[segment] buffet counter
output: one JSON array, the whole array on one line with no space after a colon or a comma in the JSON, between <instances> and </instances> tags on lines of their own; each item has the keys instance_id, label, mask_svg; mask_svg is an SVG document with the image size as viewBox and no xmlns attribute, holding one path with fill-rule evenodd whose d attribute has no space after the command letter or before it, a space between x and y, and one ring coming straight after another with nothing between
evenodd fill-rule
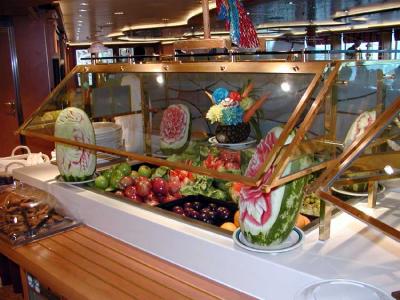
<instances>
[{"instance_id":1,"label":"buffet counter","mask_svg":"<svg viewBox=\"0 0 400 300\"><path fill-rule=\"evenodd\" d=\"M0 250L21 267L25 299L28 299L29 289L26 279L26 274L33 274L39 280L40 284L49 287L57 294L69 300L88 299L105 300L113 298L121 299L225 299L253 299L241 293L199 276L116 240L93 229L84 226L14 249L0 240Z\"/></svg>"},{"instance_id":2,"label":"buffet counter","mask_svg":"<svg viewBox=\"0 0 400 300\"><path fill-rule=\"evenodd\" d=\"M306 286L316 281L327 279L340 278L356 280L371 284L384 290L389 294L400 289L400 244L388 238L351 217L343 213L334 218L331 225L331 238L324 242L318 241L318 229L306 234L303 246L289 252L272 255L246 251L236 246L231 237L193 226L143 208L120 201L74 186L56 182L54 178L59 174L56 165L42 165L14 170L15 178L51 193L58 199L65 213L93 228L153 255L222 284L252 296L263 299L291 299ZM386 207L399 206L400 195L388 188L377 207L372 213L376 216L385 217ZM384 220L393 227L400 228L399 218ZM366 209L366 203L361 202L357 205L360 210Z\"/></svg>"}]
</instances>

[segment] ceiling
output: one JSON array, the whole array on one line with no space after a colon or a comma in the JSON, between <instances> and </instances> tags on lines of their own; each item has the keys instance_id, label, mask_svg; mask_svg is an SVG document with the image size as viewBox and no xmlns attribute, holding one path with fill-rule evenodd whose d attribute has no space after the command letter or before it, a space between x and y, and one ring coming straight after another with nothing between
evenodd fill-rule
<instances>
[{"instance_id":1,"label":"ceiling","mask_svg":"<svg viewBox=\"0 0 400 300\"><path fill-rule=\"evenodd\" d=\"M154 42L170 38L179 38L193 36L202 32L201 0L59 0L64 26L69 42L111 41ZM322 31L331 30L335 31L355 29L375 24L379 25L389 21L388 26L396 27L400 25L400 0L251 0L241 0L257 28L260 34L269 35L285 32L295 33L304 31L307 27L314 26ZM0 0L0 15L21 13L31 7L46 3L53 2L52 0ZM212 31L217 31L221 34L226 34L223 22L217 20L215 10L211 10L211 27ZM215 8L215 0L209 0L210 9ZM384 10L377 13L372 12L383 8Z\"/></svg>"}]
</instances>

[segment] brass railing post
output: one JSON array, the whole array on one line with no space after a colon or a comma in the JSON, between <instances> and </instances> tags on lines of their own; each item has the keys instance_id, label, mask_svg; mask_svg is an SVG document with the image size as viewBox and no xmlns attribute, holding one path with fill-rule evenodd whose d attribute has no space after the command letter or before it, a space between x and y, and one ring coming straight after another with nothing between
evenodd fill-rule
<instances>
[{"instance_id":1,"label":"brass railing post","mask_svg":"<svg viewBox=\"0 0 400 300\"><path fill-rule=\"evenodd\" d=\"M321 199L320 202L320 210L319 231L319 240L322 241L328 240L330 236L330 229L331 225L332 213L334 206L328 202L325 201Z\"/></svg>"},{"instance_id":2,"label":"brass railing post","mask_svg":"<svg viewBox=\"0 0 400 300\"><path fill-rule=\"evenodd\" d=\"M377 194L378 186L378 182L376 181L369 181L368 184L368 206L369 208L373 208L376 206Z\"/></svg>"}]
</instances>

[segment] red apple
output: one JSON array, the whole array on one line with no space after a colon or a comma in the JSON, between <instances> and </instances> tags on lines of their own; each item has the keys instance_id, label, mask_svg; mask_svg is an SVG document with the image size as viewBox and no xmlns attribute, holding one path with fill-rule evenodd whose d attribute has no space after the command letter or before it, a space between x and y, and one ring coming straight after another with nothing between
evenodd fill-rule
<instances>
[{"instance_id":1,"label":"red apple","mask_svg":"<svg viewBox=\"0 0 400 300\"><path fill-rule=\"evenodd\" d=\"M169 179L168 186L168 192L172 194L173 194L177 193L180 189L181 185L180 181L178 177L172 177Z\"/></svg>"},{"instance_id":2,"label":"red apple","mask_svg":"<svg viewBox=\"0 0 400 300\"><path fill-rule=\"evenodd\" d=\"M138 196L137 194L133 194L133 196L132 194L130 198L129 196L129 200L136 203L142 203L143 201L142 197Z\"/></svg>"},{"instance_id":3,"label":"red apple","mask_svg":"<svg viewBox=\"0 0 400 300\"><path fill-rule=\"evenodd\" d=\"M131 186L127 186L124 190L124 195L129 198L130 198L134 195L136 195L136 187L132 185Z\"/></svg>"},{"instance_id":4,"label":"red apple","mask_svg":"<svg viewBox=\"0 0 400 300\"><path fill-rule=\"evenodd\" d=\"M141 180L136 182L135 187L136 187L136 191L137 195L138 195L142 197L147 197L150 192L151 192L152 184L147 179L145 180Z\"/></svg>"},{"instance_id":5,"label":"red apple","mask_svg":"<svg viewBox=\"0 0 400 300\"><path fill-rule=\"evenodd\" d=\"M160 177L157 177L153 179L151 183L152 183L152 188L153 192L159 195L166 195L168 192L168 188L167 183L164 179Z\"/></svg>"},{"instance_id":6,"label":"red apple","mask_svg":"<svg viewBox=\"0 0 400 300\"><path fill-rule=\"evenodd\" d=\"M119 188L123 190L127 187L130 186L134 185L134 180L133 178L129 176L126 176L122 178L119 182Z\"/></svg>"}]
</instances>

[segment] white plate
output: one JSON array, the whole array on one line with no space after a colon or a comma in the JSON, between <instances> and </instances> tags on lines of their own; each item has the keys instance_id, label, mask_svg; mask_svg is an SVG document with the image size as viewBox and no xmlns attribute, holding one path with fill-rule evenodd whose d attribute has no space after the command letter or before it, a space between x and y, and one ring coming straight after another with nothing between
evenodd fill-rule
<instances>
[{"instance_id":1,"label":"white plate","mask_svg":"<svg viewBox=\"0 0 400 300\"><path fill-rule=\"evenodd\" d=\"M158 150L153 153L152 154L153 157L162 158L168 158L168 155L165 155L165 154L160 151L162 150Z\"/></svg>"},{"instance_id":2,"label":"white plate","mask_svg":"<svg viewBox=\"0 0 400 300\"><path fill-rule=\"evenodd\" d=\"M368 192L353 192L336 188L332 186L332 188L331 186L332 191L337 192L337 193L349 196L360 197L366 197L368 196ZM380 184L378 184L378 189L377 194L383 193L385 190L386 189L384 185Z\"/></svg>"},{"instance_id":3,"label":"white plate","mask_svg":"<svg viewBox=\"0 0 400 300\"><path fill-rule=\"evenodd\" d=\"M94 122L93 125L95 132L96 135L103 135L118 131L122 130L122 127L119 125L112 122Z\"/></svg>"},{"instance_id":4,"label":"white plate","mask_svg":"<svg viewBox=\"0 0 400 300\"><path fill-rule=\"evenodd\" d=\"M239 143L232 143L228 144L224 143L219 143L216 138L215 136L212 137L208 139L209 143L215 146L219 147L228 148L234 150L239 150L247 148L256 143L257 141L256 139L249 137L246 141Z\"/></svg>"},{"instance_id":5,"label":"white plate","mask_svg":"<svg viewBox=\"0 0 400 300\"><path fill-rule=\"evenodd\" d=\"M75 182L65 181L61 175L56 176L55 179L58 182L72 185L76 185L88 183L94 181L98 175L96 172L91 178L86 180L82 181Z\"/></svg>"},{"instance_id":6,"label":"white plate","mask_svg":"<svg viewBox=\"0 0 400 300\"><path fill-rule=\"evenodd\" d=\"M304 235L303 231L296 227L294 227L288 238L280 244L276 245L264 246L260 246L252 244L247 241L239 228L234 231L233 235L233 239L236 244L240 247L250 251L258 252L263 253L278 253L290 251L295 249L302 245L304 239Z\"/></svg>"},{"instance_id":7,"label":"white plate","mask_svg":"<svg viewBox=\"0 0 400 300\"><path fill-rule=\"evenodd\" d=\"M294 298L294 300L338 300L336 299L345 300L388 300L392 299L383 291L371 285L357 281L341 279L333 279L331 280L326 280L317 282L303 288Z\"/></svg>"}]
</instances>

